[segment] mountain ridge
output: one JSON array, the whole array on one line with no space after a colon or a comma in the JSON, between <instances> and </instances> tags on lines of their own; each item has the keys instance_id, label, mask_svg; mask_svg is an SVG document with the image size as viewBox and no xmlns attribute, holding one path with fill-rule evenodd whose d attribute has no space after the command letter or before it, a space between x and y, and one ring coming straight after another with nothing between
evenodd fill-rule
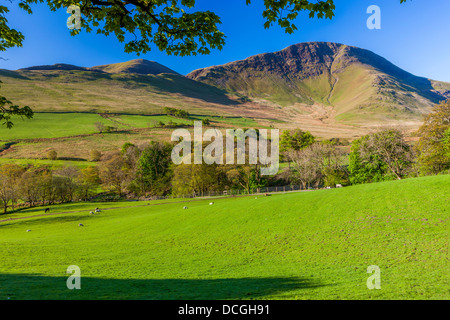
<instances>
[{"instance_id":1,"label":"mountain ridge","mask_svg":"<svg viewBox=\"0 0 450 320\"><path fill-rule=\"evenodd\" d=\"M428 113L433 104L450 97L450 83L432 80L414 75L396 66L384 58L368 50L331 42L311 42L293 45L277 52L260 54L222 65L198 69L184 76L156 62L140 59L120 63L91 67L80 67L62 63L51 66L28 67L14 71L0 69L0 75L2 94L18 105L28 105L38 112L75 112L141 114L159 114L164 107L181 108L193 114L236 116L257 119L277 119L280 128L300 128L323 134L351 132L353 128L370 128L389 125L403 125L414 130L421 124L423 115Z\"/></svg>"},{"instance_id":2,"label":"mountain ridge","mask_svg":"<svg viewBox=\"0 0 450 320\"><path fill-rule=\"evenodd\" d=\"M195 70L186 76L191 79L213 85L226 90L246 95L253 99L264 100L285 107L300 105L298 109L317 104L325 108L330 106L334 108L335 116L341 116L341 121L350 116L352 121L356 118L363 122L366 116L372 117L385 112L387 117L394 116L419 117L430 109L432 105L440 101L450 98L450 84L416 76L396 66L384 58L368 50L333 42L308 42L292 45L280 51L255 55L242 60Z\"/></svg>"},{"instance_id":3,"label":"mountain ridge","mask_svg":"<svg viewBox=\"0 0 450 320\"><path fill-rule=\"evenodd\" d=\"M135 59L124 62L102 65L91 67L82 67L64 63L59 63L51 65L44 65L27 67L18 69L18 71L50 71L54 70L75 71L94 71L115 74L122 73L146 75L156 75L165 73L172 74L180 74L173 70L156 62L143 59Z\"/></svg>"}]
</instances>

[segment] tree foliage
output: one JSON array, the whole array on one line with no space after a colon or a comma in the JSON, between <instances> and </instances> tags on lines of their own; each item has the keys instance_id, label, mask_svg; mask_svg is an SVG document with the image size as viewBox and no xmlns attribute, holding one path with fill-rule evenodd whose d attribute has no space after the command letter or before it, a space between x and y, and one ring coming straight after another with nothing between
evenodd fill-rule
<instances>
[{"instance_id":1,"label":"tree foliage","mask_svg":"<svg viewBox=\"0 0 450 320\"><path fill-rule=\"evenodd\" d=\"M280 152L282 153L287 152L292 150L297 151L305 148L311 145L315 142L315 137L308 131L305 132L301 130L284 130L280 138Z\"/></svg>"},{"instance_id":2,"label":"tree foliage","mask_svg":"<svg viewBox=\"0 0 450 320\"><path fill-rule=\"evenodd\" d=\"M14 208L14 205L17 201L19 197L19 184L18 182L24 170L19 166L15 164L5 164L0 167L0 203L3 207L3 213L7 213L7 210L10 202Z\"/></svg>"},{"instance_id":3,"label":"tree foliage","mask_svg":"<svg viewBox=\"0 0 450 320\"><path fill-rule=\"evenodd\" d=\"M168 174L170 171L171 159L170 157L173 146L168 143L158 142L152 141L142 152L138 160L137 159L136 178L133 183L137 186L138 193L143 195L150 192L154 195L166 192L170 183L170 177Z\"/></svg>"},{"instance_id":4,"label":"tree foliage","mask_svg":"<svg viewBox=\"0 0 450 320\"><path fill-rule=\"evenodd\" d=\"M24 37L18 30L12 29L8 26L8 21L4 15L9 12L8 8L4 6L0 6L0 51L5 51L9 48L16 47L21 47ZM0 122L8 128L10 129L13 127L13 123L10 118L15 115L27 118L29 119L33 117L33 111L28 106L20 107L14 104L5 97L0 95Z\"/></svg>"},{"instance_id":5,"label":"tree foliage","mask_svg":"<svg viewBox=\"0 0 450 320\"><path fill-rule=\"evenodd\" d=\"M433 107L432 112L425 117L424 122L418 132L420 138L417 144L416 148L419 154L418 161L419 161L420 171L424 174L436 174L450 168L450 157L445 146L446 138L448 142L448 132L446 137L446 133L450 127L450 100L438 104Z\"/></svg>"},{"instance_id":6,"label":"tree foliage","mask_svg":"<svg viewBox=\"0 0 450 320\"><path fill-rule=\"evenodd\" d=\"M304 188L314 186L318 186L322 184L325 186L334 186L337 184L345 184L347 174L344 165L344 160L345 152L335 146L328 144L315 143L307 147L296 151L290 151L290 158L293 162L293 167L295 171L294 176L300 181Z\"/></svg>"},{"instance_id":7,"label":"tree foliage","mask_svg":"<svg viewBox=\"0 0 450 320\"><path fill-rule=\"evenodd\" d=\"M31 108L27 106L21 107L15 105L10 101L6 97L0 96L0 122L4 125L9 129L13 128L13 123L10 118L13 116L19 116L23 117L30 119L33 117L33 112Z\"/></svg>"},{"instance_id":8,"label":"tree foliage","mask_svg":"<svg viewBox=\"0 0 450 320\"><path fill-rule=\"evenodd\" d=\"M354 184L380 181L394 179L402 179L408 174L413 162L414 157L411 146L405 140L403 134L399 130L393 129L385 129L372 134L367 135L353 142L350 157L349 169L350 173L350 181Z\"/></svg>"}]
</instances>

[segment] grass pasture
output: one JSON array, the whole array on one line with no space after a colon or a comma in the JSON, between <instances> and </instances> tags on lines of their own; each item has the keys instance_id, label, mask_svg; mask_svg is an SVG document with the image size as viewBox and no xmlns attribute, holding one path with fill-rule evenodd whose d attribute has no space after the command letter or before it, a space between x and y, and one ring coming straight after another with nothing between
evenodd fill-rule
<instances>
[{"instance_id":1,"label":"grass pasture","mask_svg":"<svg viewBox=\"0 0 450 320\"><path fill-rule=\"evenodd\" d=\"M24 159L19 161L22 162L26 159L45 159L50 148L56 150L59 158L89 160L90 150L109 151L120 148L126 142L141 144L147 143L151 140L160 140L169 141L175 127L160 127L159 122L166 124L172 123L176 125L192 126L194 121L200 121L207 118L211 120L211 126L221 129L230 128L268 128L261 125L257 120L243 117L225 117L201 115L193 115L188 120L166 115L146 115L112 114L103 117L94 113L36 113L32 119L25 119L15 118L14 128L10 130L4 126L0 126L0 163L17 161L13 159ZM107 126L117 127L117 132L99 134L98 130L94 124L100 122ZM6 143L14 143L11 147L5 148ZM8 149L3 154L2 149Z\"/></svg>"},{"instance_id":2,"label":"grass pasture","mask_svg":"<svg viewBox=\"0 0 450 320\"><path fill-rule=\"evenodd\" d=\"M51 209L55 215L32 217L43 213L41 208L3 216L0 219L26 218L0 222L0 299L367 299L449 299L449 277L448 230L450 180L447 175L357 186L340 189L274 195L270 197L258 196L216 199L211 207L209 199L183 202L173 201L63 205ZM367 290L367 267L375 264L381 268L381 290ZM77 264L81 269L81 290L68 290L66 268ZM95 216L87 214L96 206L109 209Z\"/></svg>"},{"instance_id":3,"label":"grass pasture","mask_svg":"<svg viewBox=\"0 0 450 320\"><path fill-rule=\"evenodd\" d=\"M32 119L23 119L17 118L14 122L15 125L13 129L8 129L4 126L0 126L0 141L8 141L26 139L44 139L65 137L88 134L98 132L94 125L96 122L100 122L106 125L112 125L111 121L109 121L96 114L82 113L36 113Z\"/></svg>"}]
</instances>

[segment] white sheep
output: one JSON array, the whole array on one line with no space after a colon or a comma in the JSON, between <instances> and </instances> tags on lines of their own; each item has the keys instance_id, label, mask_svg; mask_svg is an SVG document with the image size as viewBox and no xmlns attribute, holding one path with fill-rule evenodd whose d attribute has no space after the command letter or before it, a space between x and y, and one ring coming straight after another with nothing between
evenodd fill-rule
<instances>
[{"instance_id":1,"label":"white sheep","mask_svg":"<svg viewBox=\"0 0 450 320\"><path fill-rule=\"evenodd\" d=\"M208 205L214 205L214 202L212 202Z\"/></svg>"}]
</instances>

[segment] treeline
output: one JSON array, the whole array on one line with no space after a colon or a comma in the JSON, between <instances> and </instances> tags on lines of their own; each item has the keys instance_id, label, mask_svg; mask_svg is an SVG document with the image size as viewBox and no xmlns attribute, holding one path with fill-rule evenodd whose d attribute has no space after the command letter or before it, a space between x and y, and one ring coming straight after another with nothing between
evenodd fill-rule
<instances>
[{"instance_id":1,"label":"treeline","mask_svg":"<svg viewBox=\"0 0 450 320\"><path fill-rule=\"evenodd\" d=\"M190 117L190 113L186 111L185 110L168 107L164 107L163 111L165 114L179 118L187 119Z\"/></svg>"},{"instance_id":2,"label":"treeline","mask_svg":"<svg viewBox=\"0 0 450 320\"><path fill-rule=\"evenodd\" d=\"M91 157L101 159L96 167L87 167L82 169L75 167L65 167L53 170L48 167L23 166L15 164L5 164L0 167L0 204L5 214L10 207L13 211L19 205L33 206L91 200L97 196L102 195L104 200L150 198L155 196L203 194L208 191L239 189L249 190L267 185L267 180L260 175L259 165L209 165L205 164L195 165L173 165L171 157L173 144L152 141L148 145L139 147L130 143L126 143L121 150L100 155L98 151L91 151Z\"/></svg>"},{"instance_id":3,"label":"treeline","mask_svg":"<svg viewBox=\"0 0 450 320\"><path fill-rule=\"evenodd\" d=\"M350 144L347 140L335 139L320 141L310 133L299 130L285 130L280 137L280 158L287 166L274 176L260 176L260 165L223 165L191 164L174 165L170 157L174 145L162 142L152 142L141 147L128 142L119 150L103 154L97 151L91 151L91 160L98 161L98 166L81 169L70 167L53 170L46 168L24 167L14 164L7 164L0 166L0 203L5 213L10 206L13 210L19 203L31 206L78 201L86 201L99 194L113 195L117 198L149 198L154 196L206 194L212 191L237 190L245 190L249 193L256 189L271 186L301 185L305 188L330 187L374 182L445 173L450 173L450 100L435 106L432 113L426 116L423 126L418 130L419 140L413 144L407 141L400 130L393 128L384 129L367 135L355 140Z\"/></svg>"},{"instance_id":4,"label":"treeline","mask_svg":"<svg viewBox=\"0 0 450 320\"><path fill-rule=\"evenodd\" d=\"M45 167L37 168L30 166L25 168L16 164L5 164L0 167L0 204L5 214L10 206L14 210L19 203L26 204L31 207L38 205L49 205L57 203L63 203L75 201L86 201L95 194L96 190L101 182L99 178L98 167L88 167L83 169L79 169L75 167L67 167L55 170L51 170Z\"/></svg>"}]
</instances>

